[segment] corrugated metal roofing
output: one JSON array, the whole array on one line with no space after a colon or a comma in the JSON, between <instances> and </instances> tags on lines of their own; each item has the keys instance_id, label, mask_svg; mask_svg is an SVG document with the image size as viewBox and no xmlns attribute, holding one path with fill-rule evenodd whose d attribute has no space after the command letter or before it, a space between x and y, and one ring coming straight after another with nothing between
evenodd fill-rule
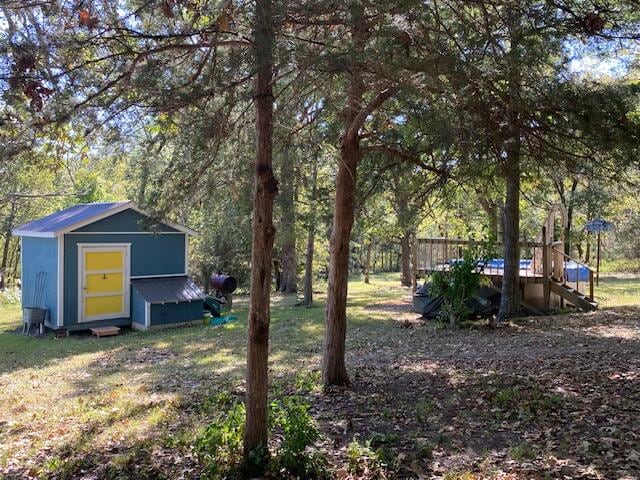
<instances>
[{"instance_id":1,"label":"corrugated metal roofing","mask_svg":"<svg viewBox=\"0 0 640 480\"><path fill-rule=\"evenodd\" d=\"M83 204L73 206L63 210L25 224L13 230L13 234L19 236L55 237L86 225L98 220L108 217L126 209L130 208L146 216L150 215L137 207L132 201L120 201L116 202ZM191 235L197 235L197 232L185 226L177 224L164 220L163 223L181 232Z\"/></svg>"},{"instance_id":2,"label":"corrugated metal roofing","mask_svg":"<svg viewBox=\"0 0 640 480\"><path fill-rule=\"evenodd\" d=\"M169 277L142 279L137 279L132 281L133 288L149 303L171 303L205 299L206 295L189 277L183 276L178 277Z\"/></svg>"},{"instance_id":3,"label":"corrugated metal roofing","mask_svg":"<svg viewBox=\"0 0 640 480\"><path fill-rule=\"evenodd\" d=\"M29 233L44 234L55 234L60 231L91 218L105 214L126 204L131 203L128 201L120 201L118 202L81 204L70 207L66 209L32 221L14 229L14 235L28 235Z\"/></svg>"}]
</instances>

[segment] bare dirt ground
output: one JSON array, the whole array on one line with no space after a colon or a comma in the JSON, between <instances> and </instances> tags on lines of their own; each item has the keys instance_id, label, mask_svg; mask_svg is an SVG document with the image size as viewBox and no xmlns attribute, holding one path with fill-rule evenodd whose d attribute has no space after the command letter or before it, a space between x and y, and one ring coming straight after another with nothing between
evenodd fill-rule
<instances>
[{"instance_id":1,"label":"bare dirt ground","mask_svg":"<svg viewBox=\"0 0 640 480\"><path fill-rule=\"evenodd\" d=\"M633 307L525 320L495 329L448 331L417 323L405 302L383 302L367 310L389 313L396 310L396 328L387 332L374 332L349 348L349 360L355 371L353 390L316 398L317 415L335 446L344 446L354 435L382 449L389 467L401 478L530 478L637 479L640 473L640 308ZM344 449L336 448L337 457L344 456Z\"/></svg>"}]
</instances>

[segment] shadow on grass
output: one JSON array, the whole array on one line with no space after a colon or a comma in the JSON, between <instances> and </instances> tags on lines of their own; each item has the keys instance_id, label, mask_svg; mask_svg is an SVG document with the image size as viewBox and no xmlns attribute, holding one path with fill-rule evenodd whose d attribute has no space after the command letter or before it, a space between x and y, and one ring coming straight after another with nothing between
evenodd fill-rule
<instances>
[{"instance_id":1,"label":"shadow on grass","mask_svg":"<svg viewBox=\"0 0 640 480\"><path fill-rule=\"evenodd\" d=\"M272 311L270 372L275 388L282 395L301 393L311 398L313 412L328 440L326 446L336 465L346 465L345 446L355 437L371 441L400 476L441 475L448 471L471 471L484 474L501 469L525 478L597 477L614 478L637 474L637 468L624 463L633 446L638 419L631 416L640 401L639 386L633 375L640 367L638 338L626 330L639 331L638 323L626 324L624 320L638 315L626 309L608 311L608 324L595 314L566 316L549 324L531 322L495 330L439 331L426 326L402 328L398 318L406 308L395 311L389 306L406 291L377 285L354 288L350 300L347 362L355 388L324 395L314 388L300 392L296 373L318 368L324 334L324 310L321 298L314 308L275 306ZM48 365L76 361L75 372L60 373L67 388L60 405L73 429L65 441L40 451L32 463L15 462L6 478L21 478L33 467L51 478L75 478L80 474L103 478L195 478L199 469L190 446L197 431L243 396L246 319L246 307L239 301L238 322L222 328L195 327L145 334L133 333L109 339L44 339L57 347L40 358ZM34 375L35 359L22 359L21 368ZM10 369L6 377L14 378L24 372Z\"/></svg>"},{"instance_id":2,"label":"shadow on grass","mask_svg":"<svg viewBox=\"0 0 640 480\"><path fill-rule=\"evenodd\" d=\"M381 334L371 345L361 342L361 351L351 351L349 356L355 371L353 392L345 400L340 394L316 399L324 432L334 439L336 449L343 447L354 437L378 443L383 455L405 475L469 471L492 478L497 472L505 471L529 478L632 478L640 472L640 466L628 452L636 441L635 432L639 425L634 413L640 401L640 386L637 381L640 347L639 336L628 336L628 328L640 335L640 324L623 322L618 336L573 328L557 330L511 328L470 331L427 331L423 328L399 329L392 347L387 348L393 338Z\"/></svg>"}]
</instances>

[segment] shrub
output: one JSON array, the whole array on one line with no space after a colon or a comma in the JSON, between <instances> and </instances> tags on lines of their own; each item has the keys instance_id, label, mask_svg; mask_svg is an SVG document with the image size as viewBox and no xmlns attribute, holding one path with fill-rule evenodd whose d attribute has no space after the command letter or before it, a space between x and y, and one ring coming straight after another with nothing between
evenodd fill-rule
<instances>
[{"instance_id":1,"label":"shrub","mask_svg":"<svg viewBox=\"0 0 640 480\"><path fill-rule=\"evenodd\" d=\"M532 460L536 458L536 454L532 446L526 443L522 443L522 444L514 446L509 449L509 455L515 460Z\"/></svg>"},{"instance_id":2,"label":"shrub","mask_svg":"<svg viewBox=\"0 0 640 480\"><path fill-rule=\"evenodd\" d=\"M278 437L274 454L266 466L267 472L275 474L279 478L287 478L291 477L324 479L329 478L327 461L323 455L311 448L313 444L321 435L314 420L309 412L310 406L299 397L289 397L282 400L275 401L270 404L269 423L271 437ZM264 470L265 451L261 450L250 455L249 464L243 463L243 438L246 413L244 404L238 402L225 415L209 425L196 437L195 448L199 460L205 467L204 479L238 478L249 472Z\"/></svg>"},{"instance_id":3,"label":"shrub","mask_svg":"<svg viewBox=\"0 0 640 480\"><path fill-rule=\"evenodd\" d=\"M379 451L375 451L371 446L371 441L366 441L363 445L355 438L347 445L348 469L350 474L357 475L362 475L367 474L367 478L377 478L381 479L385 478L385 467Z\"/></svg>"},{"instance_id":4,"label":"shrub","mask_svg":"<svg viewBox=\"0 0 640 480\"><path fill-rule=\"evenodd\" d=\"M453 327L457 326L469 316L470 311L467 302L485 282L485 278L480 274L478 266L481 262L480 257L470 250L466 250L461 261L453 262L447 271L437 271L432 274L432 295L443 297L443 302L441 314L446 321Z\"/></svg>"},{"instance_id":5,"label":"shrub","mask_svg":"<svg viewBox=\"0 0 640 480\"><path fill-rule=\"evenodd\" d=\"M421 422L426 421L429 416L436 410L437 406L434 400L430 398L426 398L421 400L416 403L415 408L416 418Z\"/></svg>"},{"instance_id":6,"label":"shrub","mask_svg":"<svg viewBox=\"0 0 640 480\"><path fill-rule=\"evenodd\" d=\"M219 412L230 408L238 401L227 391L224 390L216 393L212 392L206 392L202 399L198 404L198 408L201 412L206 413Z\"/></svg>"},{"instance_id":7,"label":"shrub","mask_svg":"<svg viewBox=\"0 0 640 480\"><path fill-rule=\"evenodd\" d=\"M197 436L195 443L195 450L199 460L205 467L205 478L215 479L224 476L234 477L238 475L243 459L243 439L246 411L243 403L236 403L225 416L212 423Z\"/></svg>"},{"instance_id":8,"label":"shrub","mask_svg":"<svg viewBox=\"0 0 640 480\"><path fill-rule=\"evenodd\" d=\"M310 392L319 389L321 374L320 370L312 370L310 371L301 371L297 373L295 378L294 385L297 390L301 392Z\"/></svg>"},{"instance_id":9,"label":"shrub","mask_svg":"<svg viewBox=\"0 0 640 480\"><path fill-rule=\"evenodd\" d=\"M320 438L320 433L314 420L309 412L310 406L299 397L293 396L271 403L271 427L282 434L282 440L278 446L277 455L271 460L275 470L287 472L291 475L303 478L325 478L327 469L326 459L316 451L312 451L311 446Z\"/></svg>"}]
</instances>

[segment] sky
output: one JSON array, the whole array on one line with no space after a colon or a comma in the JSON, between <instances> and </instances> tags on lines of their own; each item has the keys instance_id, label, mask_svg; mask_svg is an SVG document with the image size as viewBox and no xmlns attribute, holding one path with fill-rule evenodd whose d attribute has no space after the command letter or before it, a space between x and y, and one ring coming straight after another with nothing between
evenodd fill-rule
<instances>
[{"instance_id":1,"label":"sky","mask_svg":"<svg viewBox=\"0 0 640 480\"><path fill-rule=\"evenodd\" d=\"M638 44L618 41L610 42L603 42L595 39L586 42L578 40L566 41L564 50L569 61L567 66L569 73L582 77L597 79L604 77L622 77L628 73L631 65L638 60Z\"/></svg>"}]
</instances>

